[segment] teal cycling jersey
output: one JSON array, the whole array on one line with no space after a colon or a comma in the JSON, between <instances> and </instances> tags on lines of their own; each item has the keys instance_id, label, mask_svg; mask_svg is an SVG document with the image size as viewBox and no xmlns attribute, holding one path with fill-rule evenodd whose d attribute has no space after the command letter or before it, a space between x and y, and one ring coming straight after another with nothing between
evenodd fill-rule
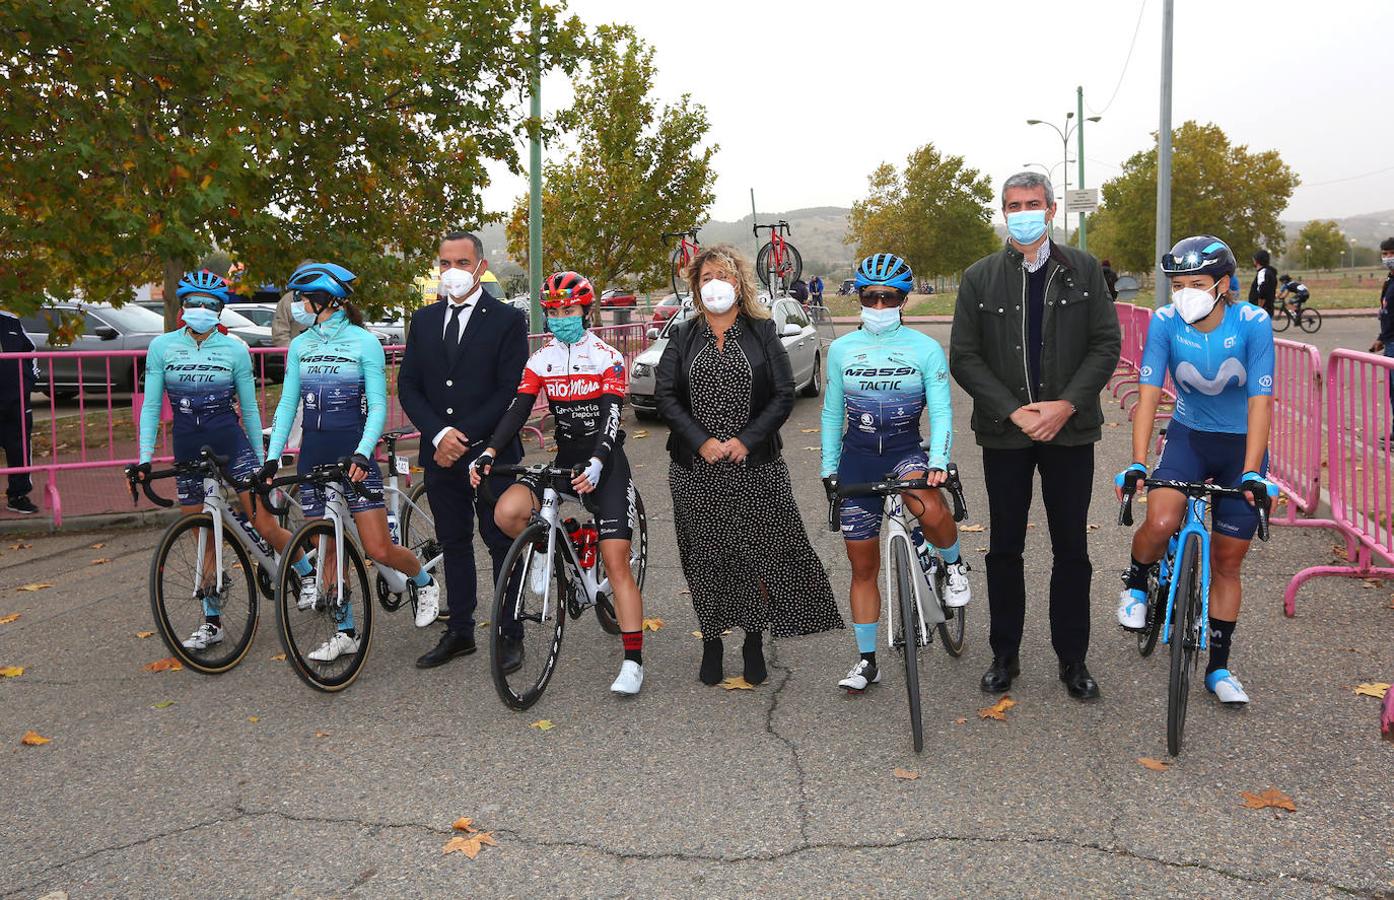
<instances>
[{"instance_id":1,"label":"teal cycling jersey","mask_svg":"<svg viewBox=\"0 0 1394 900\"><path fill-rule=\"evenodd\" d=\"M172 408L174 435L180 436L211 432L239 425L238 406L241 412L241 423L258 457L262 452L261 420L248 348L241 340L215 330L201 342L195 340L186 327L156 337L148 347L144 379L144 394L139 423L139 453L141 463L151 462L159 428L162 396L167 394Z\"/></svg>"},{"instance_id":2,"label":"teal cycling jersey","mask_svg":"<svg viewBox=\"0 0 1394 900\"><path fill-rule=\"evenodd\" d=\"M920 442L919 419L928 410L930 443L928 449L929 467L942 470L948 465L952 443L952 416L948 369L945 353L937 341L923 333L902 325L878 335L862 329L836 339L829 348L821 433L823 477L836 473L843 450L880 455L900 453L916 448Z\"/></svg>"},{"instance_id":3,"label":"teal cycling jersey","mask_svg":"<svg viewBox=\"0 0 1394 900\"><path fill-rule=\"evenodd\" d=\"M306 432L358 430L362 433L354 452L371 458L385 425L387 409L385 357L381 344L370 332L349 322L343 311L338 311L329 319L308 329L292 341L289 348L282 394L276 409L268 454L273 459L278 458L284 448L299 403L303 403L303 427Z\"/></svg>"}]
</instances>

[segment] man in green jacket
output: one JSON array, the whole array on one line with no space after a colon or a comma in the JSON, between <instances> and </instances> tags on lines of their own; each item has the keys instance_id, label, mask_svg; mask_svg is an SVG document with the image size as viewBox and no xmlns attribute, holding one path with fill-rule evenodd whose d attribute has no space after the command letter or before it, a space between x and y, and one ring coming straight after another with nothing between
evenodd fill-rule
<instances>
[{"instance_id":1,"label":"man in green jacket","mask_svg":"<svg viewBox=\"0 0 1394 900\"><path fill-rule=\"evenodd\" d=\"M1050 241L1048 226L1057 209L1049 180L1039 173L1022 172L1007 178L1001 195L1009 236L1006 247L970 265L961 281L950 344L950 369L955 379L973 399L972 429L982 449L991 528L986 567L994 660L981 682L984 692L1004 693L1019 673L1018 652L1024 627L1025 597L1023 554L1035 471L1039 470L1053 553L1050 593L1051 640L1060 663L1059 674L1072 697L1088 700L1100 696L1086 665L1092 568L1087 549L1087 515L1093 487L1094 443L1100 439L1103 416L1099 395L1116 367L1122 338L1100 263L1086 253Z\"/></svg>"}]
</instances>

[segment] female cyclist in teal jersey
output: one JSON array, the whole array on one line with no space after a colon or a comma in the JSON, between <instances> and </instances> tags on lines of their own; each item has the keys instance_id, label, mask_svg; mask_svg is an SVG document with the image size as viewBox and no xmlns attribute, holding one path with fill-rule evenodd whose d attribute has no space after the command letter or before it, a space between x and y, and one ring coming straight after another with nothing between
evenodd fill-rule
<instances>
[{"instance_id":1,"label":"female cyclist in teal jersey","mask_svg":"<svg viewBox=\"0 0 1394 900\"><path fill-rule=\"evenodd\" d=\"M292 316L307 329L290 343L281 398L277 406L267 458L257 477L268 480L274 476L298 406L303 403L303 435L298 461L298 473L305 474L317 466L349 459L348 479L380 494L382 487L381 473L372 458L387 419L385 357L380 342L362 326L362 315L349 300L356 275L332 263L309 263L297 268L287 283L298 301L291 305ZM353 493L347 498L364 551L372 559L408 575L418 587L415 625L423 628L436 620L439 607L439 587L413 553L391 541L384 502ZM333 636L308 657L325 663L358 651L359 643L351 605ZM325 499L320 489L303 484L300 495L305 516L315 518L323 516ZM334 572L334 559L328 558L318 564L321 572ZM308 599L302 594L298 607L308 609L314 602L313 592Z\"/></svg>"},{"instance_id":2,"label":"female cyclist in teal jersey","mask_svg":"<svg viewBox=\"0 0 1394 900\"><path fill-rule=\"evenodd\" d=\"M144 398L140 414L138 479L149 475L159 428L162 399L168 395L173 413L172 444L176 464L194 460L205 446L230 460L226 468L232 477L245 483L262 461L262 436L256 389L247 345L218 327L218 318L228 299L228 286L222 277L205 270L186 273L178 283L177 296L182 306L181 327L153 339L147 351L144 381ZM264 504L253 504L251 490L239 491L242 506L256 529L279 553L291 538ZM205 620L182 645L194 651L222 642L224 636L215 596L202 597ZM183 474L175 480L179 502L184 515L200 514L204 499L203 477ZM207 541L207 571L213 571L214 547Z\"/></svg>"},{"instance_id":3,"label":"female cyclist in teal jersey","mask_svg":"<svg viewBox=\"0 0 1394 900\"><path fill-rule=\"evenodd\" d=\"M1274 346L1270 317L1262 308L1235 299L1229 278L1237 266L1229 246L1209 234L1181 239L1162 260L1162 271L1171 278L1171 303L1157 310L1151 319L1140 372L1140 399L1135 409L1132 464L1114 479L1121 500L1124 485L1147 478L1147 456L1164 379L1170 370L1177 397L1162 456L1152 478L1243 487L1250 499L1220 498L1213 502L1209 638L1210 656L1206 676L1206 688L1225 704L1242 705L1249 701L1242 685L1227 666L1241 599L1240 571L1259 520L1252 500L1270 492L1266 471L1273 396ZM1161 558L1186 513L1186 497L1179 491L1161 487L1149 490L1146 519L1132 539L1132 558L1118 607L1119 624L1137 631L1146 625L1146 590L1149 571Z\"/></svg>"},{"instance_id":4,"label":"female cyclist in teal jersey","mask_svg":"<svg viewBox=\"0 0 1394 900\"><path fill-rule=\"evenodd\" d=\"M957 526L938 486L944 482L953 437L947 362L942 347L932 337L902 325L900 310L915 282L910 267L900 258L884 252L865 258L857 269L856 284L861 304L862 328L835 340L828 350L828 379L822 416L822 474L831 502L838 484L865 483L893 477L909 480L924 478L932 487L904 494L909 509L916 511L926 539L939 549L948 569L947 606L965 607L972 595L959 549ZM838 516L852 570L850 597L854 630L860 658L838 686L857 693L880 681L875 656L881 601L877 582L880 566L880 531L884 500L876 496L843 498ZM930 428L928 451L920 444L919 419L927 408Z\"/></svg>"}]
</instances>

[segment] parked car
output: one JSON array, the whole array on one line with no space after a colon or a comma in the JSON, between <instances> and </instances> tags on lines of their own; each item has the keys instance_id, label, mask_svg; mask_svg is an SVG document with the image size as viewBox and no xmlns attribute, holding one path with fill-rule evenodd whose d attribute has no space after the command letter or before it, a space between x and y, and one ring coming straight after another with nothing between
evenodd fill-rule
<instances>
[{"instance_id":1,"label":"parked car","mask_svg":"<svg viewBox=\"0 0 1394 900\"><path fill-rule=\"evenodd\" d=\"M855 293L855 279L849 279L843 279L837 291L837 295L844 296Z\"/></svg>"},{"instance_id":2,"label":"parked car","mask_svg":"<svg viewBox=\"0 0 1394 900\"><path fill-rule=\"evenodd\" d=\"M271 328L274 319L277 303L270 303L256 302L254 303L236 303L235 308L238 313L260 326Z\"/></svg>"},{"instance_id":3,"label":"parked car","mask_svg":"<svg viewBox=\"0 0 1394 900\"><path fill-rule=\"evenodd\" d=\"M773 302L772 312L777 332L789 355L796 387L804 397L817 397L822 391L822 343L814 326L799 303L789 298L779 298ZM629 404L639 420L656 418L656 368L676 324L693 317L695 311L690 303L686 303L661 328L651 327L648 332L652 343L633 360L629 380Z\"/></svg>"},{"instance_id":4,"label":"parked car","mask_svg":"<svg viewBox=\"0 0 1394 900\"><path fill-rule=\"evenodd\" d=\"M669 294L653 306L652 326L662 327L666 322L670 320L684 303L684 298L677 294Z\"/></svg>"},{"instance_id":5,"label":"parked car","mask_svg":"<svg viewBox=\"0 0 1394 900\"><path fill-rule=\"evenodd\" d=\"M251 311L252 304L226 305L220 315L220 323L228 329L229 333L238 337L251 348L269 348L274 346L270 324L261 325L244 313ZM285 368L285 356L278 353L253 354L252 364L253 372L273 382L283 381ZM164 303L158 300L139 301L138 305L157 315L163 325ZM274 305L270 306L274 315Z\"/></svg>"},{"instance_id":6,"label":"parked car","mask_svg":"<svg viewBox=\"0 0 1394 900\"><path fill-rule=\"evenodd\" d=\"M145 351L153 339L164 332L162 317L131 303L118 308L108 304L71 301L53 304L32 315L22 317L21 325L39 351L108 352L134 350ZM69 399L82 391L104 393L110 388L119 391L134 391L143 374L143 360L65 357L59 357L39 362L40 374L38 388L55 399ZM68 345L50 345L49 338L59 321L59 313L81 315L84 330Z\"/></svg>"},{"instance_id":7,"label":"parked car","mask_svg":"<svg viewBox=\"0 0 1394 900\"><path fill-rule=\"evenodd\" d=\"M637 303L637 296L632 293L619 288L611 288L602 292L600 296L600 306L605 307L635 307Z\"/></svg>"}]
</instances>

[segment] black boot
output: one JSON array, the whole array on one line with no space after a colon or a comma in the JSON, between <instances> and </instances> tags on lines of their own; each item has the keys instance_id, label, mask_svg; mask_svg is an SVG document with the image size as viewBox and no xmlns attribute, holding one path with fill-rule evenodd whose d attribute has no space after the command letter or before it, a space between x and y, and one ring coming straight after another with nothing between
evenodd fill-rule
<instances>
[{"instance_id":1,"label":"black boot","mask_svg":"<svg viewBox=\"0 0 1394 900\"><path fill-rule=\"evenodd\" d=\"M1067 663L1061 662L1059 678L1064 682L1070 695L1081 700L1089 700L1096 699L1101 695L1098 687L1083 661Z\"/></svg>"},{"instance_id":2,"label":"black boot","mask_svg":"<svg viewBox=\"0 0 1394 900\"><path fill-rule=\"evenodd\" d=\"M708 686L719 684L723 679L723 641L718 637L703 642L703 655L699 673L700 680Z\"/></svg>"},{"instance_id":3,"label":"black boot","mask_svg":"<svg viewBox=\"0 0 1394 900\"><path fill-rule=\"evenodd\" d=\"M765 681L768 676L762 645L762 631L753 631L746 634L743 646L744 678L749 684L756 685Z\"/></svg>"},{"instance_id":4,"label":"black boot","mask_svg":"<svg viewBox=\"0 0 1394 900\"><path fill-rule=\"evenodd\" d=\"M1003 693L1010 689L1013 679L1019 676L1020 670L1018 656L1013 655L1009 657L994 657L991 667L982 677L980 685L982 691L989 693Z\"/></svg>"},{"instance_id":5,"label":"black boot","mask_svg":"<svg viewBox=\"0 0 1394 900\"><path fill-rule=\"evenodd\" d=\"M474 637L468 634L459 634L447 630L442 635L438 644L431 650L419 658L415 663L418 668L431 668L440 666L456 656L472 654L477 649Z\"/></svg>"}]
</instances>

